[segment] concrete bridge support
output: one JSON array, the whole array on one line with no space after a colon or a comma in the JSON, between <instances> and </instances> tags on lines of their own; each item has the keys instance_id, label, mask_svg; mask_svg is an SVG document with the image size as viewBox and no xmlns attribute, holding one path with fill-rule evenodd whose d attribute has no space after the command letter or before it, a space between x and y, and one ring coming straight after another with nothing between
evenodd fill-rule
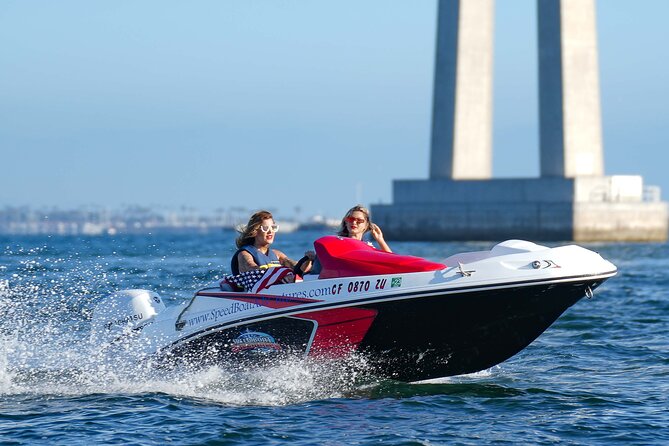
<instances>
[{"instance_id":1,"label":"concrete bridge support","mask_svg":"<svg viewBox=\"0 0 669 446\"><path fill-rule=\"evenodd\" d=\"M667 204L661 201L659 188L645 187L641 176L634 175L604 176L595 11L595 0L538 0L540 130L541 178L491 179L493 8L493 0L439 0L430 175L429 180L394 180L393 204L372 206L373 219L383 227L387 238L407 240L500 240L510 238L538 240L615 241L662 241L667 239L669 221Z\"/></svg>"}]
</instances>

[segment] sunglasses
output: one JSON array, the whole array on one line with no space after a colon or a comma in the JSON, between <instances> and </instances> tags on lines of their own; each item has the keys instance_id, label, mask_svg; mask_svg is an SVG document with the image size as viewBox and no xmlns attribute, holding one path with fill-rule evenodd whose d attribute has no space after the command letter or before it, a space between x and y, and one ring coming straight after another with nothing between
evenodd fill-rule
<instances>
[{"instance_id":1,"label":"sunglasses","mask_svg":"<svg viewBox=\"0 0 669 446\"><path fill-rule=\"evenodd\" d=\"M273 232L278 232L279 228L279 226L275 224L273 225L262 225L258 228L264 233L266 233L270 231L270 230Z\"/></svg>"},{"instance_id":2,"label":"sunglasses","mask_svg":"<svg viewBox=\"0 0 669 446\"><path fill-rule=\"evenodd\" d=\"M347 222L353 224L351 223L356 223L359 225L360 225L367 222L365 221L367 220L358 218L352 217L346 217L345 220Z\"/></svg>"}]
</instances>

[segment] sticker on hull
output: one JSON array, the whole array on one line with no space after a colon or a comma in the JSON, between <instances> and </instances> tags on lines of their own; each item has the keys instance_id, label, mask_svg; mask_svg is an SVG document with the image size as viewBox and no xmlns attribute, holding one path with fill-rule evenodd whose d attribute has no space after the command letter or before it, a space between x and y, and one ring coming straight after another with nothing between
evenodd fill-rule
<instances>
[{"instance_id":1,"label":"sticker on hull","mask_svg":"<svg viewBox=\"0 0 669 446\"><path fill-rule=\"evenodd\" d=\"M282 350L281 346L278 344L272 336L266 333L255 331L247 331L232 340L231 350L233 353L256 354L267 354L277 352Z\"/></svg>"}]
</instances>

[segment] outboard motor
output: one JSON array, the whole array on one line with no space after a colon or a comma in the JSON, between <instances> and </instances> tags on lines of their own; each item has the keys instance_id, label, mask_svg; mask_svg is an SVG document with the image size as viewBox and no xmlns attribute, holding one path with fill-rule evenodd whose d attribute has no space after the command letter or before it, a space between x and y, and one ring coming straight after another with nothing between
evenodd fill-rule
<instances>
[{"instance_id":1,"label":"outboard motor","mask_svg":"<svg viewBox=\"0 0 669 446\"><path fill-rule=\"evenodd\" d=\"M116 292L103 301L95 308L92 319L90 341L96 344L111 342L140 328L148 323L158 314L164 310L165 306L160 296L156 292L140 289L131 289Z\"/></svg>"}]
</instances>

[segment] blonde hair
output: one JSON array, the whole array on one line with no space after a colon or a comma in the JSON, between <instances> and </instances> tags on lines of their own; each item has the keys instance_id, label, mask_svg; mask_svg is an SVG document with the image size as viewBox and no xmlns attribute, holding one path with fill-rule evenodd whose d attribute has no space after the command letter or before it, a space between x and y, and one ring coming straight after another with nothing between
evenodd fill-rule
<instances>
[{"instance_id":1,"label":"blonde hair","mask_svg":"<svg viewBox=\"0 0 669 446\"><path fill-rule=\"evenodd\" d=\"M363 213L367 222L367 226L364 233L369 232L372 224L369 211L363 206L358 204L347 211L345 215L342 219L337 235L344 237L350 237L350 235L346 223L346 218L350 217L355 211Z\"/></svg>"},{"instance_id":2,"label":"blonde hair","mask_svg":"<svg viewBox=\"0 0 669 446\"><path fill-rule=\"evenodd\" d=\"M239 248L246 245L253 245L259 228L264 220L269 219L274 220L272 214L268 211L262 210L253 214L250 218L248 223L240 233L236 240L236 246Z\"/></svg>"}]
</instances>

